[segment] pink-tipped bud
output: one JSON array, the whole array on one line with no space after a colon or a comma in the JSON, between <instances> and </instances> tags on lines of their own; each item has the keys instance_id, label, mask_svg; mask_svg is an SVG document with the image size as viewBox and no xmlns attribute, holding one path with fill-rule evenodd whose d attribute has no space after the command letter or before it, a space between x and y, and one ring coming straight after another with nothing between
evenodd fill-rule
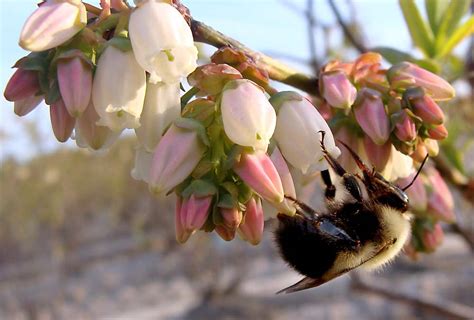
<instances>
[{"instance_id":1,"label":"pink-tipped bud","mask_svg":"<svg viewBox=\"0 0 474 320\"><path fill-rule=\"evenodd\" d=\"M284 193L284 195L289 196L296 199L296 192L293 179L286 162L277 146L270 157L276 169L281 180ZM292 215L297 211L291 200L285 199L279 203L271 203L278 211L278 213L283 213L287 214Z\"/></svg>"},{"instance_id":2,"label":"pink-tipped bud","mask_svg":"<svg viewBox=\"0 0 474 320\"><path fill-rule=\"evenodd\" d=\"M237 229L240 224L242 220L242 212L236 208L221 208L220 211L222 217L224 222L224 226L229 229L233 230Z\"/></svg>"},{"instance_id":3,"label":"pink-tipped bud","mask_svg":"<svg viewBox=\"0 0 474 320\"><path fill-rule=\"evenodd\" d=\"M424 212L427 207L428 198L426 190L421 176L418 176L411 186L405 191L408 195L409 199L410 208L416 212ZM403 188L413 181L413 179L416 173L414 172L409 175L409 176L405 178L399 179L397 185Z\"/></svg>"},{"instance_id":4,"label":"pink-tipped bud","mask_svg":"<svg viewBox=\"0 0 474 320\"><path fill-rule=\"evenodd\" d=\"M215 228L216 233L224 240L226 241L230 241L234 239L235 237L236 229L229 229L228 227L221 225L217 225Z\"/></svg>"},{"instance_id":5,"label":"pink-tipped bud","mask_svg":"<svg viewBox=\"0 0 474 320\"><path fill-rule=\"evenodd\" d=\"M86 9L81 0L48 0L39 6L28 18L23 27L20 37L19 45L26 50L38 52L47 50L60 45L72 38L77 33L84 28L87 22L87 18Z\"/></svg>"},{"instance_id":6,"label":"pink-tipped bud","mask_svg":"<svg viewBox=\"0 0 474 320\"><path fill-rule=\"evenodd\" d=\"M57 65L57 73L60 92L65 105L70 115L74 117L80 116L85 110L89 104L91 98L92 86L92 66L80 56L73 56L71 57L59 59Z\"/></svg>"},{"instance_id":7,"label":"pink-tipped bud","mask_svg":"<svg viewBox=\"0 0 474 320\"><path fill-rule=\"evenodd\" d=\"M412 141L416 138L417 133L415 124L408 114L405 109L400 110L395 116L396 117L395 121L395 134L397 138L401 141L407 142Z\"/></svg>"},{"instance_id":8,"label":"pink-tipped bud","mask_svg":"<svg viewBox=\"0 0 474 320\"><path fill-rule=\"evenodd\" d=\"M320 79L320 91L322 95L330 105L336 108L341 108L343 109L351 107L355 100L357 95L357 91L353 84L349 80L345 73L341 71L332 71L321 74Z\"/></svg>"},{"instance_id":9,"label":"pink-tipped bud","mask_svg":"<svg viewBox=\"0 0 474 320\"><path fill-rule=\"evenodd\" d=\"M363 141L365 152L370 163L375 167L377 171L382 172L385 168L390 158L392 149L392 144L388 141L382 145L378 145L373 142L372 139L365 135Z\"/></svg>"},{"instance_id":10,"label":"pink-tipped bud","mask_svg":"<svg viewBox=\"0 0 474 320\"><path fill-rule=\"evenodd\" d=\"M12 76L7 84L4 92L4 96L6 100L11 101L17 101L25 99L35 95L40 90L39 86L38 73L35 71L26 70L19 67Z\"/></svg>"},{"instance_id":11,"label":"pink-tipped bud","mask_svg":"<svg viewBox=\"0 0 474 320\"><path fill-rule=\"evenodd\" d=\"M368 88L364 88L359 91L359 95L355 104L354 113L357 121L363 130L372 140L374 142L379 145L383 145L388 140L390 132L390 124L382 99L381 94L377 91Z\"/></svg>"},{"instance_id":12,"label":"pink-tipped bud","mask_svg":"<svg viewBox=\"0 0 474 320\"><path fill-rule=\"evenodd\" d=\"M202 227L206 221L212 201L212 196L197 197L193 194L187 199L178 198L176 204L175 228L176 230L176 238L179 243L185 243L194 232Z\"/></svg>"},{"instance_id":13,"label":"pink-tipped bud","mask_svg":"<svg viewBox=\"0 0 474 320\"><path fill-rule=\"evenodd\" d=\"M69 115L62 99L58 99L57 101L50 106L50 114L51 122L54 134L56 138L59 142L64 142L68 140L71 135L75 125L75 119Z\"/></svg>"},{"instance_id":14,"label":"pink-tipped bud","mask_svg":"<svg viewBox=\"0 0 474 320\"><path fill-rule=\"evenodd\" d=\"M387 77L391 85L391 88L396 90L401 89L405 89L416 86L421 87L435 100L449 100L455 96L455 92L453 87L448 82L436 75L412 63L406 62L402 62L390 68L387 73Z\"/></svg>"},{"instance_id":15,"label":"pink-tipped bud","mask_svg":"<svg viewBox=\"0 0 474 320\"><path fill-rule=\"evenodd\" d=\"M14 113L19 116L24 116L31 112L33 110L43 101L44 97L42 96L33 95L28 97L14 102Z\"/></svg>"},{"instance_id":16,"label":"pink-tipped bud","mask_svg":"<svg viewBox=\"0 0 474 320\"><path fill-rule=\"evenodd\" d=\"M413 110L414 114L421 118L424 122L428 124L439 125L443 123L445 118L444 113L435 101L428 95L425 95L421 97L416 97L410 100L410 103Z\"/></svg>"},{"instance_id":17,"label":"pink-tipped bud","mask_svg":"<svg viewBox=\"0 0 474 320\"><path fill-rule=\"evenodd\" d=\"M422 239L423 243L423 246L426 252L431 252L435 251L438 246L441 245L444 239L444 234L441 226L438 222L433 226L433 230L425 229L424 231Z\"/></svg>"},{"instance_id":18,"label":"pink-tipped bud","mask_svg":"<svg viewBox=\"0 0 474 320\"><path fill-rule=\"evenodd\" d=\"M248 185L257 193L262 197L270 202L279 203L283 201L284 195L282 183L277 170L271 160L266 153L262 152L248 153L241 153L240 161L236 162L233 169L240 177Z\"/></svg>"},{"instance_id":19,"label":"pink-tipped bud","mask_svg":"<svg viewBox=\"0 0 474 320\"><path fill-rule=\"evenodd\" d=\"M428 212L435 217L443 221L451 223L455 221L454 204L453 197L446 183L440 174L437 170L433 168L429 168L429 170L427 173L431 186L432 191L428 199Z\"/></svg>"},{"instance_id":20,"label":"pink-tipped bud","mask_svg":"<svg viewBox=\"0 0 474 320\"><path fill-rule=\"evenodd\" d=\"M246 210L243 222L240 224L238 231L242 239L252 244L252 245L256 245L260 243L262 237L264 226L264 216L261 201L258 197L257 199L252 198L246 205Z\"/></svg>"},{"instance_id":21,"label":"pink-tipped bud","mask_svg":"<svg viewBox=\"0 0 474 320\"><path fill-rule=\"evenodd\" d=\"M205 147L199 138L197 132L193 130L183 129L176 126L172 125L159 142L155 150L151 169L150 188L153 193L158 194L167 192L183 181L189 176L201 159L205 151Z\"/></svg>"},{"instance_id":22,"label":"pink-tipped bud","mask_svg":"<svg viewBox=\"0 0 474 320\"><path fill-rule=\"evenodd\" d=\"M441 124L437 126L429 128L428 130L428 134L431 139L438 140L442 140L448 137L448 132L445 126Z\"/></svg>"}]
</instances>

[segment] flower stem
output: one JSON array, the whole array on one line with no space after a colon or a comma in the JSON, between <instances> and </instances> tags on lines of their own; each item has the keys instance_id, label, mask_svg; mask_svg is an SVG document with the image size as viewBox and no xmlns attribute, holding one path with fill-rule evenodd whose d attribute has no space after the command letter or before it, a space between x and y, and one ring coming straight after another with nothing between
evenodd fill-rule
<instances>
[{"instance_id":1,"label":"flower stem","mask_svg":"<svg viewBox=\"0 0 474 320\"><path fill-rule=\"evenodd\" d=\"M223 34L207 25L202 22L192 19L191 22L191 27L195 41L205 43L213 46L219 48L228 46L242 51L254 59L258 66L264 69L268 72L270 78L276 81L284 83L311 94L317 96L319 95L318 86L318 79L300 72L262 53L252 50L236 40Z\"/></svg>"}]
</instances>

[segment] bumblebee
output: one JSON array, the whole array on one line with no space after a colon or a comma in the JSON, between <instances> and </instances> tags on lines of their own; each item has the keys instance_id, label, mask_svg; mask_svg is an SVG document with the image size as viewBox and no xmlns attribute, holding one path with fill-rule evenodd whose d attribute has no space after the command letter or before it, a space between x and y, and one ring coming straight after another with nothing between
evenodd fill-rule
<instances>
[{"instance_id":1,"label":"bumblebee","mask_svg":"<svg viewBox=\"0 0 474 320\"><path fill-rule=\"evenodd\" d=\"M326 213L318 213L307 205L290 197L297 209L294 216L278 214L279 224L274 236L282 258L295 270L305 276L302 280L278 292L279 293L290 293L319 286L356 268L375 269L389 262L399 254L410 235L411 227L408 213L409 199L404 191L413 183L418 174L409 185L402 189L386 180L373 169L369 169L355 152L344 143L339 141L350 153L362 174L349 174L324 148L324 132L322 132L321 146L324 156L333 172L334 180L328 170L320 172L325 186L325 198L328 209Z\"/></svg>"}]
</instances>

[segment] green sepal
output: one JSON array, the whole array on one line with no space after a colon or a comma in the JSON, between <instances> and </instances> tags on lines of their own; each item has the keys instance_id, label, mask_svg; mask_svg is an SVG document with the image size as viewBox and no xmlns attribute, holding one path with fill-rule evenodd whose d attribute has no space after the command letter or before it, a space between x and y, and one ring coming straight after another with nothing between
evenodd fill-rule
<instances>
[{"instance_id":1,"label":"green sepal","mask_svg":"<svg viewBox=\"0 0 474 320\"><path fill-rule=\"evenodd\" d=\"M191 174L192 178L198 179L204 176L210 172L213 168L214 167L212 162L211 161L209 153L207 152L205 156L201 159Z\"/></svg>"},{"instance_id":2,"label":"green sepal","mask_svg":"<svg viewBox=\"0 0 474 320\"><path fill-rule=\"evenodd\" d=\"M240 204L245 204L249 202L254 193L253 192L253 190L245 183L243 182L238 185L238 200ZM245 211L245 205L241 205L243 206L243 209L241 208L242 211Z\"/></svg>"},{"instance_id":3,"label":"green sepal","mask_svg":"<svg viewBox=\"0 0 474 320\"><path fill-rule=\"evenodd\" d=\"M188 198L193 194L197 197L201 197L212 196L216 194L217 193L217 189L215 185L210 181L201 179L197 179L192 181L181 193L182 197L184 198Z\"/></svg>"},{"instance_id":4,"label":"green sepal","mask_svg":"<svg viewBox=\"0 0 474 320\"><path fill-rule=\"evenodd\" d=\"M59 86L57 78L54 78L50 80L49 87L46 93L45 94L45 103L49 105L53 104L54 103L59 99L61 98L61 95L59 90Z\"/></svg>"},{"instance_id":5,"label":"green sepal","mask_svg":"<svg viewBox=\"0 0 474 320\"><path fill-rule=\"evenodd\" d=\"M208 137L206 131L205 127L198 121L193 119L187 118L180 118L176 120L175 119L174 124L178 127L183 129L192 130L193 130L197 132L198 136L203 144L209 147L210 146L210 142Z\"/></svg>"},{"instance_id":6,"label":"green sepal","mask_svg":"<svg viewBox=\"0 0 474 320\"><path fill-rule=\"evenodd\" d=\"M292 100L301 101L305 98L298 93L293 91L282 91L272 95L272 96L269 100L269 101L272 105L277 113L283 104L284 103Z\"/></svg>"},{"instance_id":7,"label":"green sepal","mask_svg":"<svg viewBox=\"0 0 474 320\"><path fill-rule=\"evenodd\" d=\"M231 209L235 207L236 201L230 194L226 193L222 194L220 194L220 198L218 203L217 204L218 207L220 208Z\"/></svg>"},{"instance_id":8,"label":"green sepal","mask_svg":"<svg viewBox=\"0 0 474 320\"><path fill-rule=\"evenodd\" d=\"M122 51L123 52L127 52L132 51L132 48L130 39L127 37L126 37L119 35L120 36L116 36L111 39L107 41L107 44L112 46Z\"/></svg>"}]
</instances>

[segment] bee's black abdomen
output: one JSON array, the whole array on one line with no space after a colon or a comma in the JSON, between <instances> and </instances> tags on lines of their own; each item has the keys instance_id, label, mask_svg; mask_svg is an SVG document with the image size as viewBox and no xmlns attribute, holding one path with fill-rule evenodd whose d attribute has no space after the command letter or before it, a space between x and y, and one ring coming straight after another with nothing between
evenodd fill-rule
<instances>
[{"instance_id":1,"label":"bee's black abdomen","mask_svg":"<svg viewBox=\"0 0 474 320\"><path fill-rule=\"evenodd\" d=\"M344 248L346 250L355 249L356 243L353 239L337 227L337 222L331 223L331 217L325 217L320 220L329 225L334 225L330 228L320 228L317 221L305 218L299 216L289 217L285 215L278 215L280 224L275 234L282 258L297 271L306 276L313 278L319 278L325 274L333 265L338 253Z\"/></svg>"}]
</instances>

